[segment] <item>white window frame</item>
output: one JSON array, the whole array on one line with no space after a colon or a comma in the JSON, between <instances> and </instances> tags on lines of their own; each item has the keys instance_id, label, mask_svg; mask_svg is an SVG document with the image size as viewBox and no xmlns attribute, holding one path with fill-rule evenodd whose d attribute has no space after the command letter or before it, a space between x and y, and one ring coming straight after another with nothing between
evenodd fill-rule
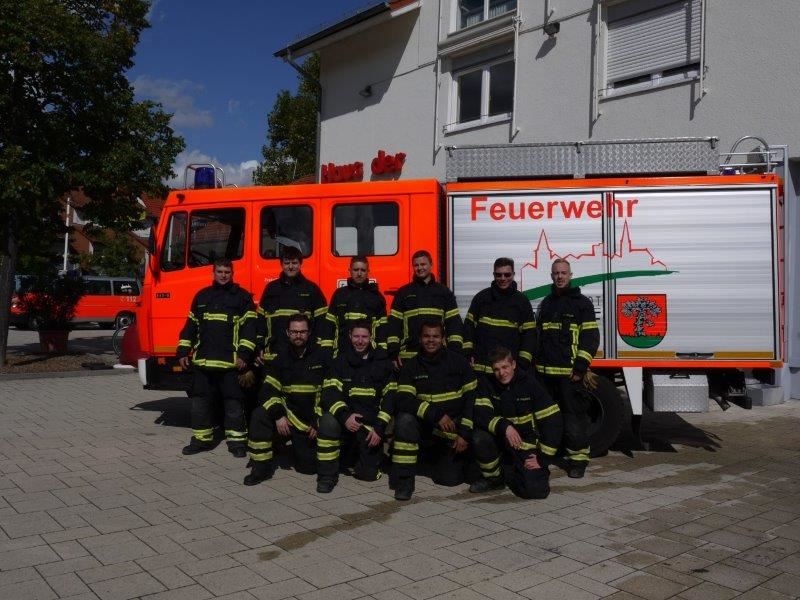
<instances>
[{"instance_id":1,"label":"white window frame","mask_svg":"<svg viewBox=\"0 0 800 600\"><path fill-rule=\"evenodd\" d=\"M683 66L678 65L667 69L642 74L643 81L613 88L613 83L609 82L607 73L609 53L608 47L609 35L608 28L609 24L607 10L609 5L603 4L602 24L603 30L603 83L599 90L599 99L605 99L618 97L677 84L699 80L701 75L700 71L705 50L705 42L702 27L699 32L699 57L697 61L686 62ZM696 0L699 5L701 20L705 6L705 0ZM636 0L624 0L620 2L613 2L612 5ZM689 68L694 64L698 64L698 68ZM652 8L653 13L662 7Z\"/></svg>"},{"instance_id":2,"label":"white window frame","mask_svg":"<svg viewBox=\"0 0 800 600\"><path fill-rule=\"evenodd\" d=\"M489 116L490 88L490 70L493 66L504 63L514 63L515 57L504 56L496 59L453 72L451 76L451 85L450 106L448 124L445 128L445 133L449 133L486 125L505 122L511 120L515 106L510 112ZM481 89L480 118L460 123L457 121L459 113L459 78L478 71L482 72ZM513 81L511 93L514 94Z\"/></svg>"},{"instance_id":3,"label":"white window frame","mask_svg":"<svg viewBox=\"0 0 800 600\"><path fill-rule=\"evenodd\" d=\"M490 0L483 0L483 13L481 19L475 23L461 27L460 0L452 0L451 23L451 33L462 31L478 26L492 20L508 16L516 13L519 7L520 0L516 0L516 6L512 9L489 18L489 10Z\"/></svg>"}]
</instances>

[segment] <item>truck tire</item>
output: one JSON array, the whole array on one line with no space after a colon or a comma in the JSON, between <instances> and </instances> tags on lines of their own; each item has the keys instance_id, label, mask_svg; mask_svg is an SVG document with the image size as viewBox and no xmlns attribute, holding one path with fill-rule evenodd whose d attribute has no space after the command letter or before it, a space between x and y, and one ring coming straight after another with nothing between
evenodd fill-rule
<instances>
[{"instance_id":1,"label":"truck tire","mask_svg":"<svg viewBox=\"0 0 800 600\"><path fill-rule=\"evenodd\" d=\"M597 375L594 390L584 386L585 393L590 401L589 414L591 422L589 430L590 446L590 453L591 457L603 456L617 439L620 433L624 416L623 400L617 388L612 381L601 375Z\"/></svg>"},{"instance_id":2,"label":"truck tire","mask_svg":"<svg viewBox=\"0 0 800 600\"><path fill-rule=\"evenodd\" d=\"M123 312L118 314L114 322L115 329L119 329L121 328L130 326L134 322L135 316L133 313L127 312Z\"/></svg>"}]
</instances>

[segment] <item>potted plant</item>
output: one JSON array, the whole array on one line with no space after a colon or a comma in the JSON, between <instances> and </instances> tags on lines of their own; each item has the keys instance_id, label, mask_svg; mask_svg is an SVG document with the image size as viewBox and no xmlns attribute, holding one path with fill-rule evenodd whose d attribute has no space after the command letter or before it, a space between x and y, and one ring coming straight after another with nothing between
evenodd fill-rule
<instances>
[{"instance_id":1,"label":"potted plant","mask_svg":"<svg viewBox=\"0 0 800 600\"><path fill-rule=\"evenodd\" d=\"M70 275L62 276L52 273L37 275L19 296L19 305L26 316L31 327L37 329L39 333L41 351L47 353L66 353L68 336L71 329L76 306L84 292L84 281L79 277Z\"/></svg>"}]
</instances>

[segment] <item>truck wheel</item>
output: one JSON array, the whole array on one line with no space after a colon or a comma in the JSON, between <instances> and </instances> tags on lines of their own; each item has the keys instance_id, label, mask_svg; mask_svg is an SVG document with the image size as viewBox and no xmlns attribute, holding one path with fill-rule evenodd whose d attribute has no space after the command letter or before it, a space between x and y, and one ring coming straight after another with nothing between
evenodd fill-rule
<instances>
[{"instance_id":1,"label":"truck wheel","mask_svg":"<svg viewBox=\"0 0 800 600\"><path fill-rule=\"evenodd\" d=\"M117 315L114 324L116 329L118 329L129 326L133 323L135 318L134 314L128 312L124 312Z\"/></svg>"},{"instance_id":2,"label":"truck wheel","mask_svg":"<svg viewBox=\"0 0 800 600\"><path fill-rule=\"evenodd\" d=\"M592 457L604 456L620 434L623 418L623 400L616 386L604 376L597 375L596 380L597 384L594 389L584 388L586 394L590 401L589 411L590 423L589 433L590 443L590 453Z\"/></svg>"}]
</instances>

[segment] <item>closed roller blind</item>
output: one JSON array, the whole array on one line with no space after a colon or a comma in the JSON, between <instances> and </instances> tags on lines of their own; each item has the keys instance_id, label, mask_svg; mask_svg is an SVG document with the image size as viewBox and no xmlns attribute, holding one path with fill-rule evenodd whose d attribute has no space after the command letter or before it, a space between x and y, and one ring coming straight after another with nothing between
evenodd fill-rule
<instances>
[{"instance_id":1,"label":"closed roller blind","mask_svg":"<svg viewBox=\"0 0 800 600\"><path fill-rule=\"evenodd\" d=\"M699 62L700 57L700 36L701 0L683 0L659 8L617 20L607 22L607 82L613 82Z\"/></svg>"}]
</instances>

